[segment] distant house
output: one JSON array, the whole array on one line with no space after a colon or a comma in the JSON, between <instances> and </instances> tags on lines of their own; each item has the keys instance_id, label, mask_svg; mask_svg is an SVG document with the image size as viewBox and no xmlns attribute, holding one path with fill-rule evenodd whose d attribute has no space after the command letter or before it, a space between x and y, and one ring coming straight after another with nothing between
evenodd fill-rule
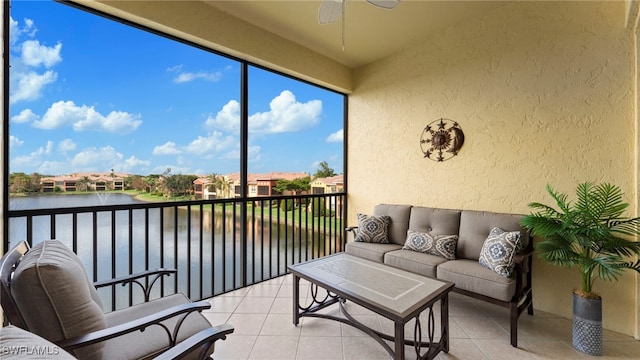
<instances>
[{"instance_id":1,"label":"distant house","mask_svg":"<svg viewBox=\"0 0 640 360\"><path fill-rule=\"evenodd\" d=\"M338 175L333 177L317 178L313 179L310 184L311 194L330 194L339 193L344 191L344 175ZM342 197L329 197L328 201L324 203L326 209L337 209L341 208L342 204Z\"/></svg>"},{"instance_id":2,"label":"distant house","mask_svg":"<svg viewBox=\"0 0 640 360\"><path fill-rule=\"evenodd\" d=\"M80 184L84 182L85 178L89 181L84 186L88 190L99 191L120 190L124 190L124 179L129 174L111 172L105 173L86 172L84 173L77 173L52 177L45 177L40 180L40 188L42 192L51 192L56 191L56 187L59 191L72 192L82 190Z\"/></svg>"},{"instance_id":3,"label":"distant house","mask_svg":"<svg viewBox=\"0 0 640 360\"><path fill-rule=\"evenodd\" d=\"M312 194L328 194L342 192L344 188L344 175L338 175L333 177L317 178L313 179L310 184Z\"/></svg>"},{"instance_id":4,"label":"distant house","mask_svg":"<svg viewBox=\"0 0 640 360\"><path fill-rule=\"evenodd\" d=\"M264 197L280 195L274 188L279 180L293 180L297 178L303 178L309 176L306 172L297 173L283 172L271 172L263 174L248 174L248 180L247 196L252 197ZM196 199L213 199L221 197L227 198L230 197L241 197L242 195L240 190L241 186L239 173L232 173L221 177L228 183L227 196L216 196L216 188L212 186L210 177L200 177L194 181L194 192Z\"/></svg>"}]
</instances>

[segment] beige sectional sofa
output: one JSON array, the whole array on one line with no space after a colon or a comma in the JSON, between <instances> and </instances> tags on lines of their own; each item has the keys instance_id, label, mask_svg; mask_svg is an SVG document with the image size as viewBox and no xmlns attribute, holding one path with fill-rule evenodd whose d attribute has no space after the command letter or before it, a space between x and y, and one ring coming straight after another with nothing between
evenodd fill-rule
<instances>
[{"instance_id":1,"label":"beige sectional sofa","mask_svg":"<svg viewBox=\"0 0 640 360\"><path fill-rule=\"evenodd\" d=\"M371 215L358 214L360 228L352 227L346 229L354 233L355 241L347 242L345 251L350 254L430 277L449 281L456 284L452 291L510 308L511 345L517 347L517 321L520 314L527 308L529 315L533 314L531 282L532 256L532 240L530 234L520 226L521 215L465 210L444 209L405 205L380 204L375 206ZM376 228L379 224L367 222L371 219L388 221L388 243L364 242L371 239L357 235L370 227ZM417 243L423 246L425 238L430 243L439 243L440 253L433 247L425 253L423 248L417 251L408 241L408 235L415 242L415 236L422 236ZM441 239L448 238L443 235L457 235L457 243ZM505 237L507 233L520 236ZM497 264L492 262L494 257L498 259ZM483 256L483 265L479 260ZM487 256L493 257L487 261Z\"/></svg>"}]
</instances>

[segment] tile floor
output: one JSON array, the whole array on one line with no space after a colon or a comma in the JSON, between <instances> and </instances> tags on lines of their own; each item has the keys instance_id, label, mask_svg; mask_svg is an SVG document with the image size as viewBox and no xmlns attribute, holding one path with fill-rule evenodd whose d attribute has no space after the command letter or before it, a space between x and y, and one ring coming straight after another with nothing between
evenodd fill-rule
<instances>
[{"instance_id":1,"label":"tile floor","mask_svg":"<svg viewBox=\"0 0 640 360\"><path fill-rule=\"evenodd\" d=\"M389 359L387 352L375 341L359 330L336 321L317 318L302 318L299 326L292 325L292 276L288 275L212 298L212 308L204 313L214 325L227 322L235 326L235 332L224 341L217 342L213 359L263 359L286 360L326 359L365 360ZM509 339L509 318L507 309L453 293L450 296L450 353L440 353L436 359L469 359L473 360L528 359L640 359L640 342L631 337L605 330L604 337L604 357L589 356L574 350L571 344L571 320L538 311L532 316L523 313L519 321L519 348L511 347ZM392 333L392 325L390 321L352 303L347 302L347 307L352 315L372 328ZM407 347L405 359L415 359L413 348ZM337 304L323 311L339 313ZM308 293L308 285L301 285L301 293ZM407 334L413 334L413 325L408 323Z\"/></svg>"}]
</instances>

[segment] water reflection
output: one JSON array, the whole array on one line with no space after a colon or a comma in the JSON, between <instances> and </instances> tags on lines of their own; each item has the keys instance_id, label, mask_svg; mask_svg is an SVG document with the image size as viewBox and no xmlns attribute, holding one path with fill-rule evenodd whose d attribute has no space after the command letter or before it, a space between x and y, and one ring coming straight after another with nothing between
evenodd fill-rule
<instances>
[{"instance_id":1,"label":"water reflection","mask_svg":"<svg viewBox=\"0 0 640 360\"><path fill-rule=\"evenodd\" d=\"M89 274L95 281L160 267L178 269L178 275L163 283L167 291L172 292L175 288L188 294L194 299L206 298L242 286L242 269L246 269L246 277L249 284L261 281L286 272L287 265L327 254L332 249L331 236L321 232L308 230L299 224L284 224L284 218L279 225L274 218L270 220L264 211L248 214L246 227L241 226L240 208L229 204L223 209L220 205L215 208L195 206L112 211L78 214L76 218L71 214L56 215L53 222L50 216L38 216L33 218L33 239L35 243L51 238L56 238L70 247L77 242L77 252ZM100 197L89 195L28 197L12 199L10 206L12 210L19 209L52 208L102 205L105 200L109 205L139 202L127 195L115 193L108 197ZM128 290L119 287L113 295L109 289L101 289L101 295L105 302L105 307L109 308L114 298L118 308L127 306ZM23 217L10 220L10 241L14 243L26 238L26 221ZM247 230L246 255L243 246L243 228Z\"/></svg>"}]
</instances>

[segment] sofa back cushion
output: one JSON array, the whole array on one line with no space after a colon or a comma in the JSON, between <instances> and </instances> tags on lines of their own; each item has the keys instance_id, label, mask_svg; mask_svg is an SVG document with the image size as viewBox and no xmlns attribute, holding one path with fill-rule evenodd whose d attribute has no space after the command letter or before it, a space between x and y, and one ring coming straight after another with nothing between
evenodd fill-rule
<instances>
[{"instance_id":1,"label":"sofa back cushion","mask_svg":"<svg viewBox=\"0 0 640 360\"><path fill-rule=\"evenodd\" d=\"M403 205L377 204L373 210L373 215L377 216L386 215L390 217L391 219L389 227L389 242L395 244L404 245L409 227L409 218L411 210L411 205Z\"/></svg>"},{"instance_id":2,"label":"sofa back cushion","mask_svg":"<svg viewBox=\"0 0 640 360\"><path fill-rule=\"evenodd\" d=\"M527 230L521 227L520 222L523 216L522 215L468 210L463 210L461 214L459 236L457 248L457 258L478 260L484 243L492 229L496 227L508 232L513 231L521 231L521 241L529 241L529 236Z\"/></svg>"},{"instance_id":3,"label":"sofa back cushion","mask_svg":"<svg viewBox=\"0 0 640 360\"><path fill-rule=\"evenodd\" d=\"M432 235L457 235L459 231L461 210L442 209L416 206L411 209L411 214L409 224L409 228L414 231L428 233Z\"/></svg>"}]
</instances>

